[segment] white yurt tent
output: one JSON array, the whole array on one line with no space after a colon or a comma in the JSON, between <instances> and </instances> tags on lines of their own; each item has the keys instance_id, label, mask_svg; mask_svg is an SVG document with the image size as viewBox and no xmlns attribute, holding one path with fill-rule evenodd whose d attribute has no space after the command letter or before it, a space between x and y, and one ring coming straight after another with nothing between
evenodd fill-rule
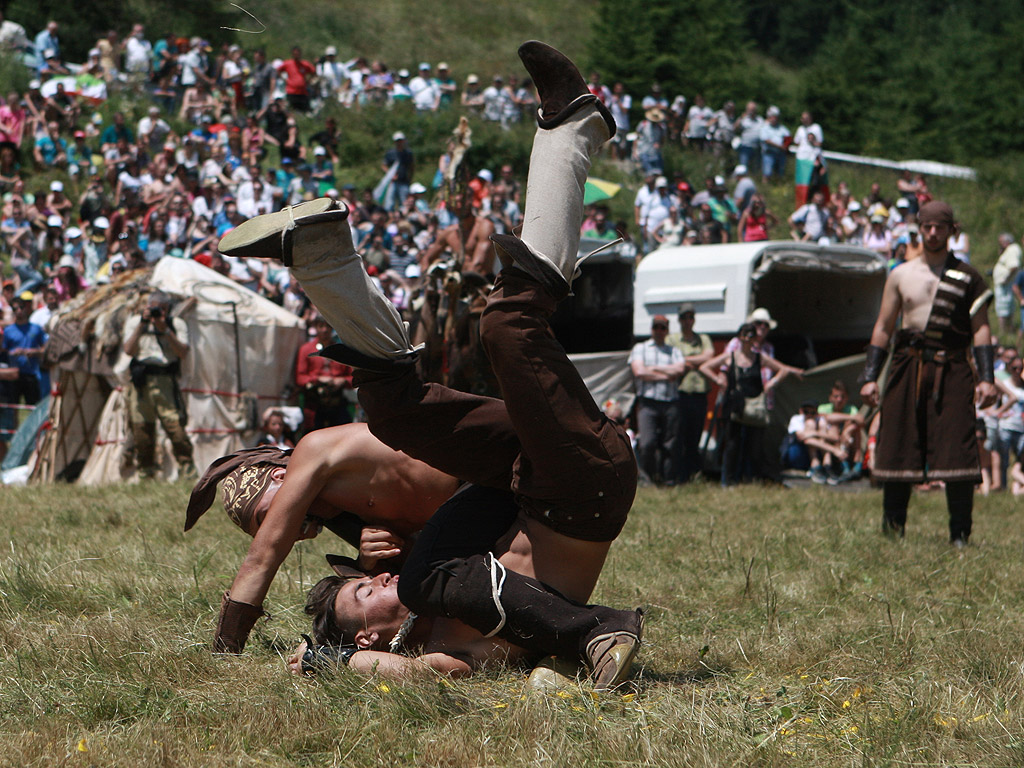
<instances>
[{"instance_id":1,"label":"white yurt tent","mask_svg":"<svg viewBox=\"0 0 1024 768\"><path fill-rule=\"evenodd\" d=\"M190 351L182 366L180 382L189 417L187 428L194 446L195 463L200 474L215 458L254 442L259 426L257 414L267 406L283 403L282 395L293 381L294 356L305 337L303 321L275 304L195 261L165 257L152 268L126 273L110 284L90 291L64 306L51 321L47 356L55 393L51 400L49 428L33 459L32 479L46 481L78 475L78 482L91 485L120 481L127 476L123 461L130 439L127 416L128 357L122 352L122 329L127 318L142 311L151 291L160 290L173 298L172 314L186 321ZM158 463L162 460L162 474L171 480L177 473L168 442L159 429Z\"/></svg>"}]
</instances>

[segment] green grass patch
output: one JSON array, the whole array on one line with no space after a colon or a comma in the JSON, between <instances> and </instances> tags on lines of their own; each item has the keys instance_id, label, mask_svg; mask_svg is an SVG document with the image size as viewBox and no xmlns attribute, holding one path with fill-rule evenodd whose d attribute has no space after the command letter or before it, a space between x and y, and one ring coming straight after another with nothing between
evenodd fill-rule
<instances>
[{"instance_id":1,"label":"green grass patch","mask_svg":"<svg viewBox=\"0 0 1024 768\"><path fill-rule=\"evenodd\" d=\"M250 541L216 511L185 536L181 531L187 486L148 484L95 490L55 486L3 490L7 535L0 559L0 733L4 746L0 765L361 766L706 765L812 766L835 765L1018 765L1024 758L1020 636L1024 633L1024 578L1018 563L1024 542L1011 497L978 498L974 544L959 558L946 544L945 504L941 493L914 497L907 540L893 543L880 537L880 493L843 494L817 488L792 491L748 487L725 492L707 483L674 490L644 490L608 562L594 599L618 606L648 605L647 635L633 689L594 697L585 683L559 694L528 695L523 672L498 665L469 680L432 677L405 683L362 678L350 672L310 681L288 675L282 659L306 625L300 609L306 589L327 571L321 554L347 548L328 535L301 544L286 562L266 602L273 619L258 626L243 657L215 657L207 651L223 590L229 585Z\"/></svg>"}]
</instances>

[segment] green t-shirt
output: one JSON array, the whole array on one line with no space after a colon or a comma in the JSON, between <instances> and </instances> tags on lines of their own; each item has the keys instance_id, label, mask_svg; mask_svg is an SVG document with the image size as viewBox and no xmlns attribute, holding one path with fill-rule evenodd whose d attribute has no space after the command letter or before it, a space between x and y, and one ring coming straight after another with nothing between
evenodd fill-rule
<instances>
[{"instance_id":1,"label":"green t-shirt","mask_svg":"<svg viewBox=\"0 0 1024 768\"><path fill-rule=\"evenodd\" d=\"M698 333L694 342L689 343L684 341L681 334L672 334L666 340L669 345L679 348L682 352L684 357L691 357L713 349L712 342L708 334ZM710 382L698 371L694 370L687 373L682 379L678 388L680 392L691 394L706 394L710 389Z\"/></svg>"}]
</instances>

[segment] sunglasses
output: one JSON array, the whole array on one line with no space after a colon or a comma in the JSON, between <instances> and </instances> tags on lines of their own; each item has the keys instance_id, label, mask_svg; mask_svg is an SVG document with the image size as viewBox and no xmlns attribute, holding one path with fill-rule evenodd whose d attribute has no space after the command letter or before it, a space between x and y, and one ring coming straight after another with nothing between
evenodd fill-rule
<instances>
[{"instance_id":1,"label":"sunglasses","mask_svg":"<svg viewBox=\"0 0 1024 768\"><path fill-rule=\"evenodd\" d=\"M652 325L652 329L655 330L668 330L668 326L663 324L654 324L656 325Z\"/></svg>"}]
</instances>

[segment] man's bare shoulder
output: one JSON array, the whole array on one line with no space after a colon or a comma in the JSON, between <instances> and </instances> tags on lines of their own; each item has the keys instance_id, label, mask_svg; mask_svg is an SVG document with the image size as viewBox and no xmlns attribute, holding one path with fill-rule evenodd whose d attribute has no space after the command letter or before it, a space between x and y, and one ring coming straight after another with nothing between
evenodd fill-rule
<instances>
[{"instance_id":1,"label":"man's bare shoulder","mask_svg":"<svg viewBox=\"0 0 1024 768\"><path fill-rule=\"evenodd\" d=\"M454 619L435 618L430 637L423 650L425 654L440 653L460 659L476 669L489 660L504 660L511 661L526 655L522 649L495 638L486 638L478 631Z\"/></svg>"}]
</instances>

